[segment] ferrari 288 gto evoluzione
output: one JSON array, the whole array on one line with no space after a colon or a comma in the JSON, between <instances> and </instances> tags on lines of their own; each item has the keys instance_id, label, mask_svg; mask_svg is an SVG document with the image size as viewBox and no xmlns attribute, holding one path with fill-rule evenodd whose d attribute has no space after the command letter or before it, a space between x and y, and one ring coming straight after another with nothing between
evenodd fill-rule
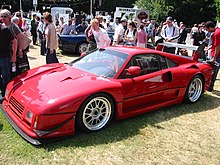
<instances>
[{"instance_id":1,"label":"ferrari 288 gto evoluzione","mask_svg":"<svg viewBox=\"0 0 220 165\"><path fill-rule=\"evenodd\" d=\"M35 145L41 144L42 140L74 134L76 129L86 132L98 131L107 125L113 117L120 120L154 110L183 102L193 103L199 100L204 91L208 89L212 75L212 68L210 64L194 61L189 58L149 49L121 46L115 46L96 50L82 56L68 64L49 64L32 69L14 78L8 85L6 90L5 99L2 104L2 111L5 117L19 134L28 141Z\"/></svg>"}]
</instances>

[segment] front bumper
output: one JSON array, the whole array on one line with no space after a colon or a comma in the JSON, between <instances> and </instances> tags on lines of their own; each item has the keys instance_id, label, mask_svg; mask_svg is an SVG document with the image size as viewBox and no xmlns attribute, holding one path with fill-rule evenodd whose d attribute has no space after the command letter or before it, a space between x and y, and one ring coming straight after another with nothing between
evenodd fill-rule
<instances>
[{"instance_id":1,"label":"front bumper","mask_svg":"<svg viewBox=\"0 0 220 165\"><path fill-rule=\"evenodd\" d=\"M57 138L70 135L73 135L75 131L73 129L75 121L75 115L71 115L68 119L50 129L46 130L38 130L34 129L34 130L25 129L25 126L19 121L17 119L7 108L7 106L4 106L4 102L3 101L3 105L0 105L0 109L5 117L12 126L20 136L24 138L25 140L34 145L40 145L44 142L48 141L49 139L52 140L52 138ZM29 132L24 132L27 131Z\"/></svg>"},{"instance_id":2,"label":"front bumper","mask_svg":"<svg viewBox=\"0 0 220 165\"><path fill-rule=\"evenodd\" d=\"M0 108L3 114L8 121L17 132L20 136L21 136L26 140L32 144L35 145L39 145L43 143L38 139L35 139L26 134L21 128L17 126L17 125L11 118L7 113L2 105L0 105Z\"/></svg>"}]
</instances>

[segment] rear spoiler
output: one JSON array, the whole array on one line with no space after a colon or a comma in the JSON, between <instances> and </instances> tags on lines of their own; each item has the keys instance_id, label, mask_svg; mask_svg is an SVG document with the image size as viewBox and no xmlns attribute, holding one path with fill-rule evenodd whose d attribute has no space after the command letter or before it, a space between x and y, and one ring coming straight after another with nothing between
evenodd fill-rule
<instances>
[{"instance_id":1,"label":"rear spoiler","mask_svg":"<svg viewBox=\"0 0 220 165\"><path fill-rule=\"evenodd\" d=\"M204 49L206 44L205 42L201 42L203 43L199 46L190 45L184 44L180 44L168 42L163 42L163 39L159 39L161 40L157 43L156 50L161 51L162 51L164 46L171 47L180 48L188 50L193 50L194 52L192 56L192 60L196 61L200 60L199 59L202 55L203 53L204 55Z\"/></svg>"}]
</instances>

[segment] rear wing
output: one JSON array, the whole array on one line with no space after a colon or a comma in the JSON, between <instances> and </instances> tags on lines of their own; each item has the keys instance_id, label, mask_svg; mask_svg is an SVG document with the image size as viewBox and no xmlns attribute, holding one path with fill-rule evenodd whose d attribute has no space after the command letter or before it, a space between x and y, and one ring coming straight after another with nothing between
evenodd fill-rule
<instances>
[{"instance_id":1,"label":"rear wing","mask_svg":"<svg viewBox=\"0 0 220 165\"><path fill-rule=\"evenodd\" d=\"M173 47L185 49L190 50L197 50L198 48L198 46L189 45L185 44L181 44L168 42L164 42L162 43L158 43L158 45L166 46L169 47Z\"/></svg>"},{"instance_id":2,"label":"rear wing","mask_svg":"<svg viewBox=\"0 0 220 165\"><path fill-rule=\"evenodd\" d=\"M156 46L156 50L162 51L164 46L171 47L179 48L181 49L192 50L193 52L192 58L194 61L198 61L200 57L204 54L204 49L206 45L206 43L204 42L199 46L190 45L184 44L180 44L168 42L161 42L163 43L158 43L157 48Z\"/></svg>"}]
</instances>

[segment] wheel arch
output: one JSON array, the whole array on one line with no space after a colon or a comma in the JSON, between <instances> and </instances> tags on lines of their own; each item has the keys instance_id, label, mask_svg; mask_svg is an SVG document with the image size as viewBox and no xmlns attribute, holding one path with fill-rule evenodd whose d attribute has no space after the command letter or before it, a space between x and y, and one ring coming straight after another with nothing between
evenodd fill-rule
<instances>
[{"instance_id":1,"label":"wheel arch","mask_svg":"<svg viewBox=\"0 0 220 165\"><path fill-rule=\"evenodd\" d=\"M116 101L114 97L111 93L107 92L103 92L105 91L101 92L97 92L92 94L85 99L85 100L94 95L103 94L105 94L109 96L112 100L114 104L114 107L116 105Z\"/></svg>"}]
</instances>

